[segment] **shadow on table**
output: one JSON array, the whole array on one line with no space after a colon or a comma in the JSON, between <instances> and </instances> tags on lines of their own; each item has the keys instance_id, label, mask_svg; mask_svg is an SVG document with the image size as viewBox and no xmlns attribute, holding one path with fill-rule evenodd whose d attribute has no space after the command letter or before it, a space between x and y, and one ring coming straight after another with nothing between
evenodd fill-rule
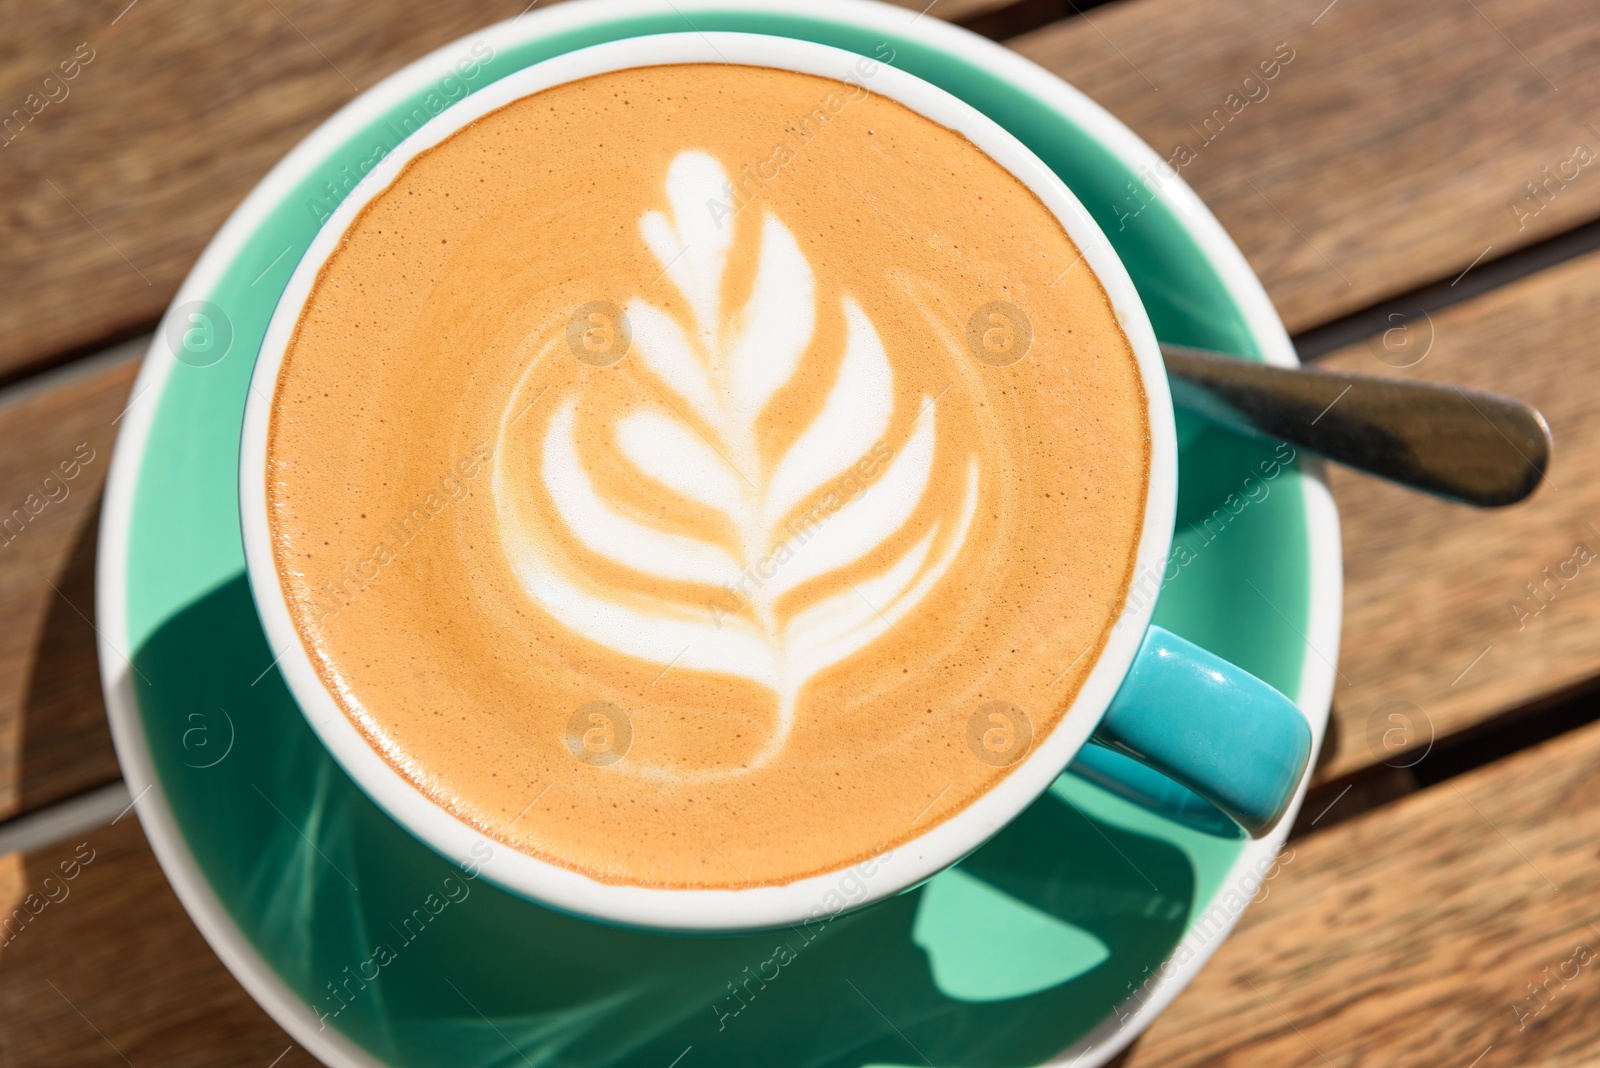
<instances>
[{"instance_id":1,"label":"shadow on table","mask_svg":"<svg viewBox=\"0 0 1600 1068\"><path fill-rule=\"evenodd\" d=\"M71 548L51 570L40 596L47 598L40 623L29 626L16 619L6 621L14 636L30 642L14 752L17 795L14 810L21 814L118 778L118 768L106 721L93 625L96 546L100 510L98 504L73 519L72 526L24 531L24 537L60 537L71 542Z\"/></svg>"}]
</instances>

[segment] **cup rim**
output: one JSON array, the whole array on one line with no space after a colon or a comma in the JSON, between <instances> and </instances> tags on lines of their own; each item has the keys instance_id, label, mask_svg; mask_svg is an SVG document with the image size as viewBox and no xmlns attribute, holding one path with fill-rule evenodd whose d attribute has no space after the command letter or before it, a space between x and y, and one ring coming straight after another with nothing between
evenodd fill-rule
<instances>
[{"instance_id":1,"label":"cup rim","mask_svg":"<svg viewBox=\"0 0 1600 1068\"><path fill-rule=\"evenodd\" d=\"M1164 572L1176 502L1176 441L1170 397L1154 331L1126 269L1098 225L1060 178L1008 131L964 101L900 69L847 50L792 38L722 32L662 34L619 39L568 52L517 71L451 105L414 132L366 174L325 222L298 264L272 316L253 369L242 429L239 472L241 525L251 594L288 689L322 743L369 797L433 850L517 895L584 918L646 929L705 933L756 930L838 915L913 887L975 850L1044 792L1088 740L1136 655L1154 609L1154 598L1128 600L1088 677L1062 719L1009 774L961 811L880 856L782 885L729 889L678 889L607 883L509 847L436 804L386 762L355 726L321 680L293 622L277 571L267 518L266 445L273 396L287 348L316 277L360 211L418 155L481 116L538 91L600 73L676 63L712 63L779 68L842 80L850 76L868 88L960 133L1031 189L1064 227L1101 283L1134 353L1145 393L1151 448L1144 519L1126 597L1138 575ZM847 878L865 891L844 895L840 886Z\"/></svg>"}]
</instances>

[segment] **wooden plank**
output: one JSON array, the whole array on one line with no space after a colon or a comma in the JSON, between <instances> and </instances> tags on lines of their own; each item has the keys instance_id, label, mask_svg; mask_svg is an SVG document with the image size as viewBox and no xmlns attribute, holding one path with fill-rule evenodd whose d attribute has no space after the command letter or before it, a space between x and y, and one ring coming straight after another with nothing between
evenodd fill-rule
<instances>
[{"instance_id":1,"label":"wooden plank","mask_svg":"<svg viewBox=\"0 0 1600 1068\"><path fill-rule=\"evenodd\" d=\"M1506 510L1482 511L1428 498L1346 470L1334 470L1332 483L1342 516L1345 557L1345 613L1334 719L1321 773L1325 780L1377 762L1408 766L1422 757L1430 738L1457 733L1506 710L1529 706L1600 675L1600 645L1593 637L1600 620L1600 424L1593 418L1600 373L1591 353L1600 318L1593 294L1600 285L1600 255L1594 253L1409 324L1408 331L1339 351L1326 364L1349 371L1439 380L1516 395L1538 406L1550 421L1556 445L1547 483L1529 501ZM1405 362L1427 352L1415 366L1399 371L1383 361Z\"/></svg>"},{"instance_id":2,"label":"wooden plank","mask_svg":"<svg viewBox=\"0 0 1600 1068\"><path fill-rule=\"evenodd\" d=\"M8 282L7 300L0 304L0 374L58 354L147 327L157 319L203 246L246 193L285 152L358 92L434 48L527 9L526 0L480 0L456 5L414 0L329 3L295 0L243 5L211 0L185 5L139 4L114 19L101 6L33 4L3 0L0 21L7 29L0 54L0 176L0 273ZM969 17L1000 5L1003 0L940 0L928 17ZM920 12L928 0L897 0Z\"/></svg>"},{"instance_id":3,"label":"wooden plank","mask_svg":"<svg viewBox=\"0 0 1600 1068\"><path fill-rule=\"evenodd\" d=\"M0 857L0 918L9 919L12 927L0 930L0 1062L7 1065L100 1066L116 1064L194 1066L228 1065L306 1068L318 1064L269 1019L224 968L187 917L153 857L135 819L130 815L119 823L37 851Z\"/></svg>"},{"instance_id":4,"label":"wooden plank","mask_svg":"<svg viewBox=\"0 0 1600 1068\"><path fill-rule=\"evenodd\" d=\"M0 169L0 200L9 208L0 222L0 271L10 280L8 298L0 308L0 370L13 368L156 320L203 246L232 209L273 163L327 115L401 65L482 25L518 14L527 0L481 0L468 4L436 4L424 0L331 4L286 0L273 4L138 5L113 18L123 6L43 5L7 0L0 21L8 27L0 61L0 119L32 99L39 112L9 132ZM77 73L64 81L60 63Z\"/></svg>"},{"instance_id":5,"label":"wooden plank","mask_svg":"<svg viewBox=\"0 0 1600 1068\"><path fill-rule=\"evenodd\" d=\"M1482 254L1497 256L1600 215L1600 135L1590 123L1600 111L1600 72L1591 61L1600 40L1597 12L1558 0L1488 0L1442 5L1426 0L1127 0L1012 40L1009 44L1087 92L1139 132L1211 206L1256 268L1293 333L1433 280L1451 278ZM1536 200L1525 185L1548 181Z\"/></svg>"},{"instance_id":6,"label":"wooden plank","mask_svg":"<svg viewBox=\"0 0 1600 1068\"><path fill-rule=\"evenodd\" d=\"M1600 823L1600 725L1596 724L1292 844L1276 876L1194 983L1139 1041L1124 1068L1267 1065L1498 1068L1509 1064L1556 1068L1592 1064L1600 1041L1600 931L1593 909L1600 887L1593 829Z\"/></svg>"},{"instance_id":7,"label":"wooden plank","mask_svg":"<svg viewBox=\"0 0 1600 1068\"><path fill-rule=\"evenodd\" d=\"M0 771L0 820L116 778L118 771L105 719L95 650L93 576L98 506L119 417L126 404L137 363L136 346L130 346L0 395L0 621Z\"/></svg>"}]
</instances>

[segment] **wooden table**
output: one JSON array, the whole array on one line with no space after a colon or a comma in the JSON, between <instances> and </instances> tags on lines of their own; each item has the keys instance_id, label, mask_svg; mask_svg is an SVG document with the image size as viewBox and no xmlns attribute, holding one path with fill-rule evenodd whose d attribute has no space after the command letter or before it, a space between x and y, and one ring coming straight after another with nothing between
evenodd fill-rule
<instances>
[{"instance_id":1,"label":"wooden table","mask_svg":"<svg viewBox=\"0 0 1600 1068\"><path fill-rule=\"evenodd\" d=\"M1525 397L1547 412L1558 446L1549 482L1529 504L1478 514L1335 471L1348 581L1333 723L1287 866L1198 979L1124 1058L1127 1065L1593 1065L1600 1049L1600 968L1570 964L1600 952L1600 640L1600 570L1547 586L1545 578L1582 543L1600 551L1600 366L1586 357L1600 320L1600 128L1600 12L1562 0L1120 0L941 0L928 11L995 37L1087 91L1166 155L1182 143L1201 147L1182 172L1242 246L1307 357L1348 370L1448 380ZM0 137L0 511L23 504L57 463L84 449L79 477L0 550L0 910L7 913L80 848L93 855L61 898L0 954L0 1065L312 1063L227 974L176 903L133 817L112 820L126 802L104 717L91 626L97 499L145 336L213 231L279 156L355 93L428 49L522 9L524 0L350 2L171 0L52 5L0 2L0 113L25 108ZM1266 96L1243 104L1246 74L1272 56L1290 55ZM44 83L66 61L74 78Z\"/></svg>"}]
</instances>

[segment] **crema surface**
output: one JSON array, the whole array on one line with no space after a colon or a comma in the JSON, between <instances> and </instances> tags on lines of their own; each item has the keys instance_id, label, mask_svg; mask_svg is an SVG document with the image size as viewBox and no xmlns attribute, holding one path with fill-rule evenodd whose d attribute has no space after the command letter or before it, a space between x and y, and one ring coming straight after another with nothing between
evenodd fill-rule
<instances>
[{"instance_id":1,"label":"crema surface","mask_svg":"<svg viewBox=\"0 0 1600 1068\"><path fill-rule=\"evenodd\" d=\"M999 782L1057 723L1097 659L1125 598L1144 511L1149 451L1146 403L1133 355L1102 288L1060 225L1026 187L959 135L856 85L763 68L682 64L607 74L534 94L480 119L414 160L361 214L319 276L282 367L269 430L268 506L279 573L300 635L343 710L389 763L438 804L509 846L607 882L672 887L776 885L859 862L935 827Z\"/></svg>"}]
</instances>

